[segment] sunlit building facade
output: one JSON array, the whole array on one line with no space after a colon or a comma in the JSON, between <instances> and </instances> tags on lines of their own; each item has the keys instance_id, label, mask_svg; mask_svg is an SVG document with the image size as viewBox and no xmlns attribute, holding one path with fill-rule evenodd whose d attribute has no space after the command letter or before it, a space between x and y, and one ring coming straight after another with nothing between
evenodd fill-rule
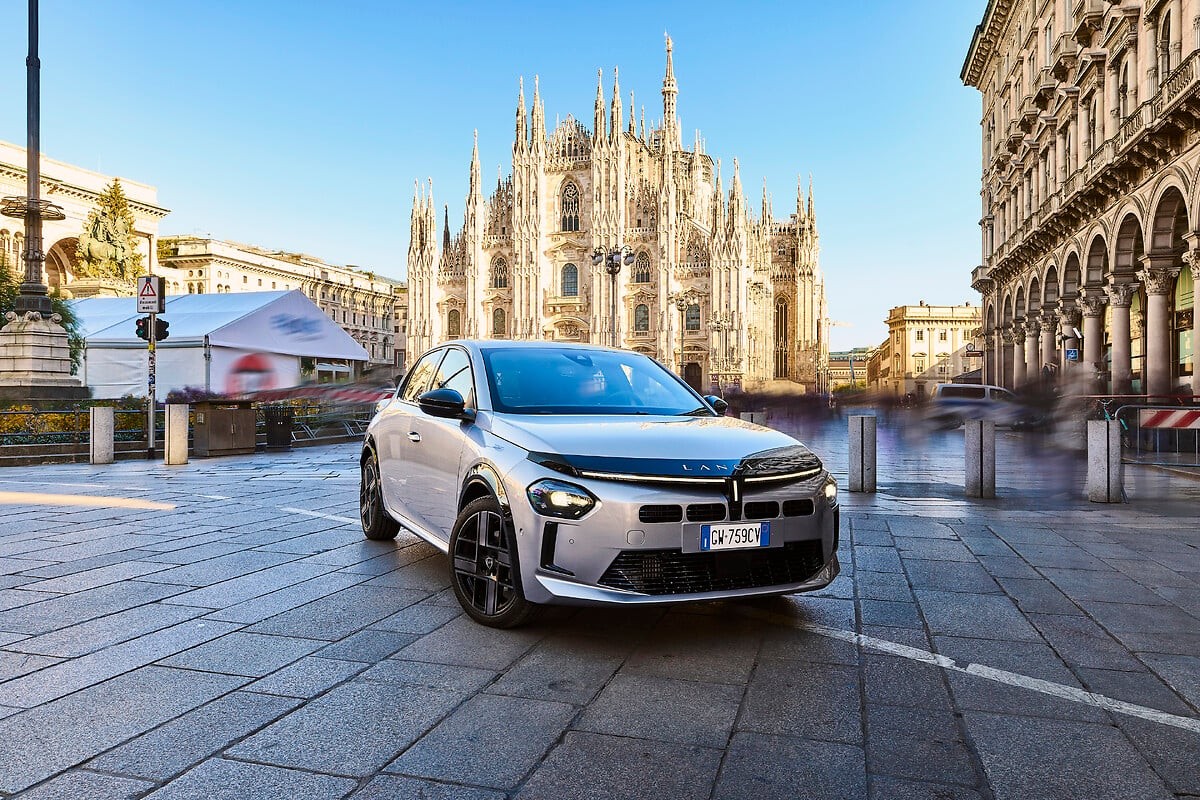
<instances>
[{"instance_id":1,"label":"sunlit building facade","mask_svg":"<svg viewBox=\"0 0 1200 800\"><path fill-rule=\"evenodd\" d=\"M538 85L529 111L522 88L517 106L511 174L485 196L476 146L472 159L464 225L454 234L434 203L432 186L414 195L408 258L410 351L415 352L455 337L564 340L619 345L655 356L703 391L781 380L798 383L807 391L820 391L827 355L827 316L811 182L806 197L798 187L795 208L786 219L775 219L765 187L759 216L747 204L736 159L726 193L719 163L706 153L699 133L691 150L684 149L676 106L677 88L668 39L661 123L648 129L644 109L638 125L631 96L627 116L615 74L610 101L598 81L592 128L568 116L548 134ZM591 264L594 250L628 246L634 263L623 267L614 283L603 267Z\"/></svg>"},{"instance_id":2,"label":"sunlit building facade","mask_svg":"<svg viewBox=\"0 0 1200 800\"><path fill-rule=\"evenodd\" d=\"M1200 197L1200 143L1195 122L1200 114L1200 0L1048 0L991 0L973 39L960 77L982 94L982 264L973 271L973 287L982 294L986 381L1016 388L1028 383L1048 365L1068 379L1075 376L1097 381L1095 388L1119 394L1200 394L1200 379L1193 364L1196 327L1194 284L1200 273Z\"/></svg>"}]
</instances>

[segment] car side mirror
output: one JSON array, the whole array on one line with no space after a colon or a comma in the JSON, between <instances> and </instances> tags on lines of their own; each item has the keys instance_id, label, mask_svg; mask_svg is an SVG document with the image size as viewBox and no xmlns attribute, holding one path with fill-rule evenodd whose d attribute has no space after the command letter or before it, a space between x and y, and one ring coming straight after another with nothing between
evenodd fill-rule
<instances>
[{"instance_id":1,"label":"car side mirror","mask_svg":"<svg viewBox=\"0 0 1200 800\"><path fill-rule=\"evenodd\" d=\"M432 416L450 419L460 419L471 421L475 420L475 413L473 409L469 410L465 409L465 402L462 396L457 390L446 388L440 388L423 393L418 398L418 405L422 411Z\"/></svg>"},{"instance_id":2,"label":"car side mirror","mask_svg":"<svg viewBox=\"0 0 1200 800\"><path fill-rule=\"evenodd\" d=\"M729 404L720 397L713 395L705 395L704 400L719 414L724 414L729 407Z\"/></svg>"}]
</instances>

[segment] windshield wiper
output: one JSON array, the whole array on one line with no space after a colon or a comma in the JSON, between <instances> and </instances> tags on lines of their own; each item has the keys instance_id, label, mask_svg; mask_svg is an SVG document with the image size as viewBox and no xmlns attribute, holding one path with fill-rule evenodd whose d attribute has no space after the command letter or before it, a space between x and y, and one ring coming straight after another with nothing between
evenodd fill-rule
<instances>
[{"instance_id":1,"label":"windshield wiper","mask_svg":"<svg viewBox=\"0 0 1200 800\"><path fill-rule=\"evenodd\" d=\"M683 413L677 414L677 416L710 416L712 412L707 406L701 406L691 411Z\"/></svg>"}]
</instances>

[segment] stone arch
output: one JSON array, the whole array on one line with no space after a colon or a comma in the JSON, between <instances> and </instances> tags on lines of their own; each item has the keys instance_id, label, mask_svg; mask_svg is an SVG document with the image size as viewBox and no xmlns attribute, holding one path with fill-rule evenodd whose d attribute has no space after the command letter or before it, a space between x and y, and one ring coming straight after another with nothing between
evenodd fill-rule
<instances>
[{"instance_id":1,"label":"stone arch","mask_svg":"<svg viewBox=\"0 0 1200 800\"><path fill-rule=\"evenodd\" d=\"M1060 296L1060 285L1057 267L1052 263L1044 275L1042 283L1042 305L1047 307L1056 305Z\"/></svg>"},{"instance_id":2,"label":"stone arch","mask_svg":"<svg viewBox=\"0 0 1200 800\"><path fill-rule=\"evenodd\" d=\"M1010 326L1014 319L1015 297L1010 291L1004 295L1001 306L1001 324L1005 327Z\"/></svg>"},{"instance_id":3,"label":"stone arch","mask_svg":"<svg viewBox=\"0 0 1200 800\"><path fill-rule=\"evenodd\" d=\"M77 255L77 239L73 237L67 237L56 242L46 251L45 272L46 285L52 290L62 291L68 288L70 283L74 281L77 273L78 264Z\"/></svg>"},{"instance_id":4,"label":"stone arch","mask_svg":"<svg viewBox=\"0 0 1200 800\"><path fill-rule=\"evenodd\" d=\"M1183 237L1188 233L1188 213L1183 193L1176 186L1172 185L1166 188L1158 199L1151 225L1149 253L1157 255L1168 254L1181 254L1186 248L1186 243Z\"/></svg>"},{"instance_id":5,"label":"stone arch","mask_svg":"<svg viewBox=\"0 0 1200 800\"><path fill-rule=\"evenodd\" d=\"M1145 253L1143 229L1139 216L1134 211L1129 211L1121 220L1113 245L1112 274L1125 277L1132 276L1141 266L1141 260Z\"/></svg>"},{"instance_id":6,"label":"stone arch","mask_svg":"<svg viewBox=\"0 0 1200 800\"><path fill-rule=\"evenodd\" d=\"M1041 309L1042 301L1041 282L1036 274L1031 278L1026 295L1027 301L1027 312L1035 312Z\"/></svg>"},{"instance_id":7,"label":"stone arch","mask_svg":"<svg viewBox=\"0 0 1200 800\"><path fill-rule=\"evenodd\" d=\"M1086 263L1086 270L1084 274L1084 286L1091 288L1099 288L1104 286L1106 278L1109 272L1109 264L1108 247L1102 234L1097 233L1093 239L1089 248Z\"/></svg>"},{"instance_id":8,"label":"stone arch","mask_svg":"<svg viewBox=\"0 0 1200 800\"><path fill-rule=\"evenodd\" d=\"M1013 310L1014 318L1023 318L1026 312L1025 289L1024 285L1019 285L1016 291Z\"/></svg>"},{"instance_id":9,"label":"stone arch","mask_svg":"<svg viewBox=\"0 0 1200 800\"><path fill-rule=\"evenodd\" d=\"M1062 298L1074 299L1082 285L1081 278L1080 261L1078 255L1072 250L1066 258L1061 281L1061 294Z\"/></svg>"}]
</instances>

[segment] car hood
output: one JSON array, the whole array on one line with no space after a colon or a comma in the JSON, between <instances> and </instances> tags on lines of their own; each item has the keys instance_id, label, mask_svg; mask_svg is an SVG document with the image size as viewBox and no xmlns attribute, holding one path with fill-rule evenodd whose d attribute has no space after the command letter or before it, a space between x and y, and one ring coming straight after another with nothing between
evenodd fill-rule
<instances>
[{"instance_id":1,"label":"car hood","mask_svg":"<svg viewBox=\"0 0 1200 800\"><path fill-rule=\"evenodd\" d=\"M729 417L520 415L496 414L491 417L491 433L531 452L531 458L561 472L596 472L651 476L712 477L739 475L765 475L821 470L821 462L803 445L786 434Z\"/></svg>"}]
</instances>

